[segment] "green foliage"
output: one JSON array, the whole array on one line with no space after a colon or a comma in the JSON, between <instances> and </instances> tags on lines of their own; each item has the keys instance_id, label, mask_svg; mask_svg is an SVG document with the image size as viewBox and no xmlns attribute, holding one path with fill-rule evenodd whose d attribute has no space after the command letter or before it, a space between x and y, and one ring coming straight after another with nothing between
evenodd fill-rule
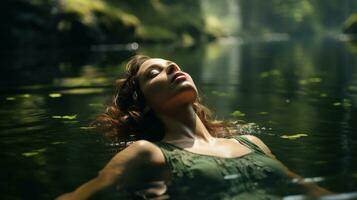
<instances>
[{"instance_id":1,"label":"green foliage","mask_svg":"<svg viewBox=\"0 0 357 200\"><path fill-rule=\"evenodd\" d=\"M186 46L190 46L196 41L209 36L211 33L206 32L199 1L192 2L187 0L170 2L157 0L156 1L148 0L117 1L109 0L63 0L59 1L45 0L34 0L30 1L21 1L14 3L14 7L18 8L14 14L14 23L7 28L14 30L14 38L19 38L19 42L23 44L43 43L47 43L62 45L86 45L96 43L124 43L137 41L152 42L182 42ZM25 26L19 26L16 24L25 24ZM33 27L39 27L37 30Z\"/></svg>"},{"instance_id":2,"label":"green foliage","mask_svg":"<svg viewBox=\"0 0 357 200\"><path fill-rule=\"evenodd\" d=\"M137 36L142 39L148 41L161 41L159 40L166 41L173 41L177 36L174 32L164 27L160 26L141 26L137 29L136 34Z\"/></svg>"},{"instance_id":3,"label":"green foliage","mask_svg":"<svg viewBox=\"0 0 357 200\"><path fill-rule=\"evenodd\" d=\"M280 32L287 33L298 36L306 34L317 33L323 33L327 30L340 30L344 21L345 21L346 16L351 14L357 9L357 1L345 0L340 1L332 0L268 0L264 1L258 0L241 0L240 3L242 13L244 32L251 33Z\"/></svg>"},{"instance_id":4,"label":"green foliage","mask_svg":"<svg viewBox=\"0 0 357 200\"><path fill-rule=\"evenodd\" d=\"M108 2L103 0L93 0L89 1L85 0L65 0L61 2L62 8L64 12L69 13L73 12L79 16L79 20L84 24L91 26L93 26L97 23L101 21L109 26L115 24L114 21L119 21L125 26L135 26L139 24L139 21L137 17L131 14L125 12L118 7L112 5Z\"/></svg>"},{"instance_id":5,"label":"green foliage","mask_svg":"<svg viewBox=\"0 0 357 200\"><path fill-rule=\"evenodd\" d=\"M279 0L273 0L274 11L278 14L282 16L285 20L295 23L299 23L303 22L305 18L312 15L314 10L314 9L310 1L306 0L295 1Z\"/></svg>"},{"instance_id":6,"label":"green foliage","mask_svg":"<svg viewBox=\"0 0 357 200\"><path fill-rule=\"evenodd\" d=\"M306 32L312 32L316 26L313 25L315 8L312 3L308 0L301 0L297 1L291 0L273 0L269 1L249 0L242 1L243 6L247 8L247 7L252 6L246 10L243 9L243 26L261 32L286 32L292 34L303 31Z\"/></svg>"},{"instance_id":7,"label":"green foliage","mask_svg":"<svg viewBox=\"0 0 357 200\"><path fill-rule=\"evenodd\" d=\"M268 0L264 1L258 0L223 0L218 2L213 0L196 1L188 0L174 1L152 0L134 0L126 1L104 0L21 0L11 2L10 5L15 8L10 13L11 23L4 18L2 22L5 32L0 34L6 44L13 42L20 46L37 44L42 45L84 45L104 43L151 42L177 42L185 46L190 46L199 41L237 34L250 36L250 35L276 32L297 35L322 32L324 26L341 28L344 21L344 29L346 33L356 34L356 14L352 14L357 5L356 1L345 0L341 1L331 0ZM347 15L351 16L346 20ZM13 40L8 40L9 36Z\"/></svg>"},{"instance_id":8,"label":"green foliage","mask_svg":"<svg viewBox=\"0 0 357 200\"><path fill-rule=\"evenodd\" d=\"M343 29L345 33L352 34L357 34L357 13L354 13L348 17L344 23L344 25Z\"/></svg>"}]
</instances>

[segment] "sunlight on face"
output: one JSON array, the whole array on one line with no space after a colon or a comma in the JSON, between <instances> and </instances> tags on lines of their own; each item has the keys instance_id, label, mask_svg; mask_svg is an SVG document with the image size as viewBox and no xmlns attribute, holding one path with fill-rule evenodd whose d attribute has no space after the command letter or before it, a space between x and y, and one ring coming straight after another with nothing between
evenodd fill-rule
<instances>
[{"instance_id":1,"label":"sunlight on face","mask_svg":"<svg viewBox=\"0 0 357 200\"><path fill-rule=\"evenodd\" d=\"M183 72L177 64L171 61L159 58L153 58L144 62L141 66L138 72L140 87L146 100L147 105L156 111L163 111L174 108L183 104L189 104L195 102L197 98L197 90L195 85L191 77L188 73Z\"/></svg>"}]
</instances>

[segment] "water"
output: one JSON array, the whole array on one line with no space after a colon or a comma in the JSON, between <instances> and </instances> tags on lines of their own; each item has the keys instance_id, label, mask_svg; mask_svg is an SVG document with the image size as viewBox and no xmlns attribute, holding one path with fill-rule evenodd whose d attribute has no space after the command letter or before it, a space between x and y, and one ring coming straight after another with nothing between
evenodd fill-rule
<instances>
[{"instance_id":1,"label":"water","mask_svg":"<svg viewBox=\"0 0 357 200\"><path fill-rule=\"evenodd\" d=\"M216 113L219 118L237 119L230 114L236 110L246 114L238 119L257 124L256 134L269 146L275 155L293 171L322 186L338 193L355 192L357 187L357 165L356 161L357 129L357 45L338 39L315 39L301 40L258 40L244 41L233 39L188 48L154 45L140 45L138 52L175 61L186 71L192 75L203 99ZM63 192L68 191L95 176L116 151L104 142L100 134L96 134L87 129L88 124L103 107L113 93L112 83L122 72L120 68L124 61L134 53L130 51L113 51L73 49L24 49L1 52L0 87L0 126L1 130L0 137L0 169L2 173L0 192L0 199L50 199ZM301 137L295 139L283 138L296 135Z\"/></svg>"}]
</instances>

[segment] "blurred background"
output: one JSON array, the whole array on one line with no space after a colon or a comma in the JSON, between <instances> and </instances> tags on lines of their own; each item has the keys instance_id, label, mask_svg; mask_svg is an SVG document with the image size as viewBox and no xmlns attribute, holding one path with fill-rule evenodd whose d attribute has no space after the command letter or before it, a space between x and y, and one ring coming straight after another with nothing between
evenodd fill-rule
<instances>
[{"instance_id":1,"label":"blurred background","mask_svg":"<svg viewBox=\"0 0 357 200\"><path fill-rule=\"evenodd\" d=\"M141 54L173 60L184 70L191 74L205 103L214 110L219 119L243 120L249 124L245 131L258 135L272 150L275 155L293 171L322 186L338 193L349 194L356 191L357 185L357 124L357 1L352 0L142 0L7 0L2 2L0 24L0 103L0 168L2 176L0 183L0 199L52 199L57 195L70 190L94 176L115 153L115 148L103 140L101 135L90 130L88 123L103 110L113 93L114 80L120 77L126 60L133 55ZM121 195L111 191L105 199L114 199ZM286 195L296 194L287 190Z\"/></svg>"}]
</instances>

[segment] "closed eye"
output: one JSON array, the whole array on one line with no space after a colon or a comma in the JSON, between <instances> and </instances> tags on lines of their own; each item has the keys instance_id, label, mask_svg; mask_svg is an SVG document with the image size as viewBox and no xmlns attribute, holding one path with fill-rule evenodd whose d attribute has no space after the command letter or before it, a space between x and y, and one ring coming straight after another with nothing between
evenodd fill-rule
<instances>
[{"instance_id":1,"label":"closed eye","mask_svg":"<svg viewBox=\"0 0 357 200\"><path fill-rule=\"evenodd\" d=\"M151 68L147 74L147 76L149 79L153 78L158 75L161 71L160 69L156 68L152 68L152 70Z\"/></svg>"}]
</instances>

